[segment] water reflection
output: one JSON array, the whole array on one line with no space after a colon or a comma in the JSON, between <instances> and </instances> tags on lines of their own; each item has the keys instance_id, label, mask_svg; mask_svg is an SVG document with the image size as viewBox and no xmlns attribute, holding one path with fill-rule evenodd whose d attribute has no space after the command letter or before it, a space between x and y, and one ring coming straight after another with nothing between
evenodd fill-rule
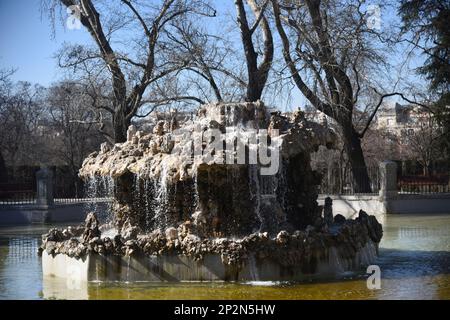
<instances>
[{"instance_id":1,"label":"water reflection","mask_svg":"<svg viewBox=\"0 0 450 320\"><path fill-rule=\"evenodd\" d=\"M392 215L385 218L384 237L381 243L380 256L377 261L382 273L382 289L374 291L366 289L366 275L350 275L345 279L330 282L290 283L275 282L221 283L86 283L75 284L62 279L42 277L41 263L36 253L40 235L51 226L0 229L0 299L178 299L450 299L450 215Z\"/></svg>"},{"instance_id":2,"label":"water reflection","mask_svg":"<svg viewBox=\"0 0 450 320\"><path fill-rule=\"evenodd\" d=\"M42 296L46 299L51 299L74 300L85 300L89 299L88 290L88 283L84 282L73 283L69 280L50 277L44 276L42 280L43 282Z\"/></svg>"},{"instance_id":3,"label":"water reflection","mask_svg":"<svg viewBox=\"0 0 450 320\"><path fill-rule=\"evenodd\" d=\"M0 299L36 299L40 297L40 292L42 287L41 264L36 254L39 243L39 238L37 232L45 231L47 229L28 227L23 228L9 229L0 231Z\"/></svg>"}]
</instances>

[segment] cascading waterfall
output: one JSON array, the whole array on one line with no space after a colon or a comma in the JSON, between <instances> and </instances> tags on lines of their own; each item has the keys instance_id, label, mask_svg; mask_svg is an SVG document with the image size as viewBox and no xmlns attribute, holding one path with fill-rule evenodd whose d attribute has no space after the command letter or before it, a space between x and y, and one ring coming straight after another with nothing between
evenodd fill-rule
<instances>
[{"instance_id":1,"label":"cascading waterfall","mask_svg":"<svg viewBox=\"0 0 450 320\"><path fill-rule=\"evenodd\" d=\"M231 187L232 193L232 207L234 211L236 207L237 208L239 192L236 187L240 183L238 171L238 168L234 166L233 166L229 169L227 169L227 174L229 177L229 173L231 170L231 177L232 189Z\"/></svg>"},{"instance_id":2,"label":"cascading waterfall","mask_svg":"<svg viewBox=\"0 0 450 320\"><path fill-rule=\"evenodd\" d=\"M133 186L131 194L132 195L133 207L140 212L144 213L145 225L142 226L146 231L151 227L151 223L153 218L154 206L152 202L153 198L154 190L153 182L142 174L138 172L133 178Z\"/></svg>"},{"instance_id":3,"label":"cascading waterfall","mask_svg":"<svg viewBox=\"0 0 450 320\"><path fill-rule=\"evenodd\" d=\"M129 256L127 257L126 272L126 281L124 282L129 283L130 281L130 271L131 257Z\"/></svg>"},{"instance_id":4,"label":"cascading waterfall","mask_svg":"<svg viewBox=\"0 0 450 320\"><path fill-rule=\"evenodd\" d=\"M195 172L192 177L193 185L194 188L193 193L193 212L190 214L192 214L198 210L200 209L200 201L198 189L198 179L197 172Z\"/></svg>"},{"instance_id":5,"label":"cascading waterfall","mask_svg":"<svg viewBox=\"0 0 450 320\"><path fill-rule=\"evenodd\" d=\"M264 225L264 221L263 217L261 213L261 195L260 180L259 169L258 165L250 165L248 170L249 172L250 191L251 199L254 203L254 207L255 213L259 220L259 229L255 231L261 232L262 229Z\"/></svg>"},{"instance_id":6,"label":"cascading waterfall","mask_svg":"<svg viewBox=\"0 0 450 320\"><path fill-rule=\"evenodd\" d=\"M152 185L151 180L147 179L143 179L143 186L144 190L143 194L144 198L143 201L145 208L145 229L149 229L151 225L152 213L151 199L152 191Z\"/></svg>"},{"instance_id":7,"label":"cascading waterfall","mask_svg":"<svg viewBox=\"0 0 450 320\"><path fill-rule=\"evenodd\" d=\"M234 126L235 124L235 109L228 106L226 107L225 116L225 122L226 126Z\"/></svg>"},{"instance_id":8,"label":"cascading waterfall","mask_svg":"<svg viewBox=\"0 0 450 320\"><path fill-rule=\"evenodd\" d=\"M131 193L133 207L138 210L141 211L143 210L142 205L143 207L143 196L144 194L142 190L142 182L140 173L139 173L133 176L133 187Z\"/></svg>"},{"instance_id":9,"label":"cascading waterfall","mask_svg":"<svg viewBox=\"0 0 450 320\"><path fill-rule=\"evenodd\" d=\"M164 164L161 169L159 179L153 179L154 195L155 195L153 208L154 210L154 223L157 228L162 228L166 227L167 221L166 209L168 204L168 172L167 168Z\"/></svg>"},{"instance_id":10,"label":"cascading waterfall","mask_svg":"<svg viewBox=\"0 0 450 320\"><path fill-rule=\"evenodd\" d=\"M250 254L248 258L248 262L250 275L252 281L258 281L261 279L257 268L255 256L252 254Z\"/></svg>"},{"instance_id":11,"label":"cascading waterfall","mask_svg":"<svg viewBox=\"0 0 450 320\"><path fill-rule=\"evenodd\" d=\"M90 199L85 205L85 210L88 212L95 212L102 223L109 223L113 221L113 216L112 199L114 195L114 179L110 176L101 176L91 175L87 181L85 188L85 192L86 196Z\"/></svg>"},{"instance_id":12,"label":"cascading waterfall","mask_svg":"<svg viewBox=\"0 0 450 320\"><path fill-rule=\"evenodd\" d=\"M280 217L277 216L277 223L279 227L283 225L287 220L286 210L287 205L287 201L286 196L288 191L287 174L287 166L281 160L279 163L279 170L276 176L276 183L275 181L276 188L275 192L276 194L277 200L279 204L282 209L283 215Z\"/></svg>"},{"instance_id":13,"label":"cascading waterfall","mask_svg":"<svg viewBox=\"0 0 450 320\"><path fill-rule=\"evenodd\" d=\"M96 186L95 175L90 175L88 179L86 179L84 187L84 190L85 196L91 200L85 204L86 210L88 211L92 211L96 212L94 205L96 204L94 200L96 193Z\"/></svg>"},{"instance_id":14,"label":"cascading waterfall","mask_svg":"<svg viewBox=\"0 0 450 320\"><path fill-rule=\"evenodd\" d=\"M111 175L107 175L109 176L104 176L101 178L102 188L102 194L101 198L105 198L106 204L106 210L102 210L104 213L102 218L103 218L106 223L110 223L113 222L114 218L113 209L113 204L112 200L114 196L114 180Z\"/></svg>"},{"instance_id":15,"label":"cascading waterfall","mask_svg":"<svg viewBox=\"0 0 450 320\"><path fill-rule=\"evenodd\" d=\"M328 251L329 256L328 257L328 264L334 272L338 273L342 273L346 270L346 266L345 262L341 256L340 256L338 251L335 247L331 247Z\"/></svg>"}]
</instances>

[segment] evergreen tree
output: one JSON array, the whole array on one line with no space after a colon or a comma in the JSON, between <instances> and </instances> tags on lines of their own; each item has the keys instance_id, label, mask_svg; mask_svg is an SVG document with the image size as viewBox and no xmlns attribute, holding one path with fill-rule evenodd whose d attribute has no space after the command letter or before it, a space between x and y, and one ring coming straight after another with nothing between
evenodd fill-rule
<instances>
[{"instance_id":1,"label":"evergreen tree","mask_svg":"<svg viewBox=\"0 0 450 320\"><path fill-rule=\"evenodd\" d=\"M419 48L427 57L423 66L417 70L422 74L430 81L430 90L438 97L434 107L435 114L443 130L442 141L442 145L443 149L447 150L447 157L450 161L450 60L450 29L449 25L450 17L450 0L402 0L400 5L399 12L402 18L403 24L403 31L411 34L411 38L409 41Z\"/></svg>"}]
</instances>

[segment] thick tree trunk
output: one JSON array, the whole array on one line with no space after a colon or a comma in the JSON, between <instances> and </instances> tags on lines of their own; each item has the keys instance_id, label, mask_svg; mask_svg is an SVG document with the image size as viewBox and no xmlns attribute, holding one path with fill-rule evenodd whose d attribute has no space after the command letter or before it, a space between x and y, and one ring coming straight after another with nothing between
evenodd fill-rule
<instances>
[{"instance_id":1,"label":"thick tree trunk","mask_svg":"<svg viewBox=\"0 0 450 320\"><path fill-rule=\"evenodd\" d=\"M250 80L247 88L246 101L249 102L254 102L258 101L261 97L262 95L263 87L260 87L258 84L258 79L252 79L254 80Z\"/></svg>"},{"instance_id":2,"label":"thick tree trunk","mask_svg":"<svg viewBox=\"0 0 450 320\"><path fill-rule=\"evenodd\" d=\"M0 183L8 181L7 180L7 176L6 165L2 154L0 150Z\"/></svg>"},{"instance_id":3,"label":"thick tree trunk","mask_svg":"<svg viewBox=\"0 0 450 320\"><path fill-rule=\"evenodd\" d=\"M115 143L121 143L126 142L127 138L127 132L129 125L130 127L131 121L122 113L124 112L120 110L120 111L115 112L113 121L114 139Z\"/></svg>"},{"instance_id":4,"label":"thick tree trunk","mask_svg":"<svg viewBox=\"0 0 450 320\"><path fill-rule=\"evenodd\" d=\"M269 23L260 8L259 8L254 0L246 0L256 17L262 16L259 25L261 28L264 41L263 59L258 67L258 53L255 48L252 38L255 30L249 26L246 13L244 6L244 2L241 0L235 0L235 4L237 9L237 19L241 32L241 38L243 43L247 66L248 80L246 96L246 102L255 102L261 99L262 94L266 84L272 63L274 54L273 38Z\"/></svg>"},{"instance_id":5,"label":"thick tree trunk","mask_svg":"<svg viewBox=\"0 0 450 320\"><path fill-rule=\"evenodd\" d=\"M343 136L344 140L344 145L349 161L351 169L353 176L353 180L355 188L354 192L359 193L369 193L372 191L368 172L363 152L361 145L361 141L356 131L352 125L348 125L347 128L343 126L344 134Z\"/></svg>"}]
</instances>

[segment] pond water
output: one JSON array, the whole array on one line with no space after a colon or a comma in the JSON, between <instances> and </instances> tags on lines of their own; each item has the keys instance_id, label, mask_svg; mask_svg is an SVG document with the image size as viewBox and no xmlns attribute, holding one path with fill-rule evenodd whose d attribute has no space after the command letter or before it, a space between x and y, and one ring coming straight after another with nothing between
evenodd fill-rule
<instances>
[{"instance_id":1,"label":"pond water","mask_svg":"<svg viewBox=\"0 0 450 320\"><path fill-rule=\"evenodd\" d=\"M380 246L380 255L376 263L381 268L381 290L367 290L365 274L352 274L338 281L298 283L256 282L244 283L138 283L91 283L73 289L66 281L52 278L43 278L40 259L36 254L41 234L46 232L51 226L32 226L0 228L0 299L450 299L450 215L429 215L387 215L384 220L384 236Z\"/></svg>"}]
</instances>

